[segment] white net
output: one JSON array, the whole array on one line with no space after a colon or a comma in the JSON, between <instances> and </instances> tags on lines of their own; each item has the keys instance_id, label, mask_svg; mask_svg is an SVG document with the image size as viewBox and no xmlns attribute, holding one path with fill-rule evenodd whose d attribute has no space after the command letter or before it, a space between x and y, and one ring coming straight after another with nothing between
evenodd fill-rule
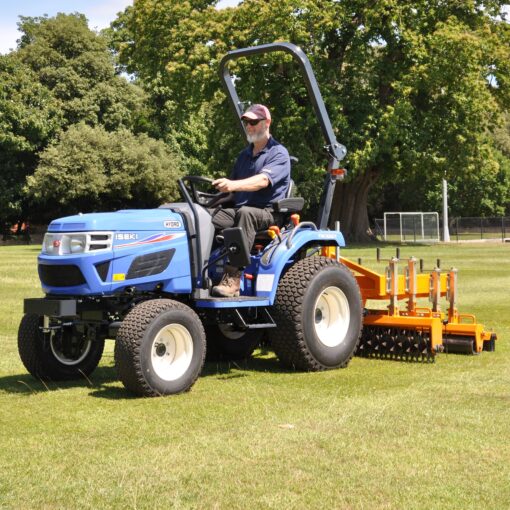
<instances>
[{"instance_id":1,"label":"white net","mask_svg":"<svg viewBox=\"0 0 510 510\"><path fill-rule=\"evenodd\" d=\"M386 212L384 215L384 240L390 241L411 242L438 242L440 239L439 220L439 216L437 212Z\"/></svg>"}]
</instances>

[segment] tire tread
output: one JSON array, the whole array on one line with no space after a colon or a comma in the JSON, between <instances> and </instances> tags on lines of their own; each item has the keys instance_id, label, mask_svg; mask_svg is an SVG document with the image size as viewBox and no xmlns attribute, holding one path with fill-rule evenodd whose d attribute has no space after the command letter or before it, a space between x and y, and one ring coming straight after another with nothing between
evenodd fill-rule
<instances>
[{"instance_id":1,"label":"tire tread","mask_svg":"<svg viewBox=\"0 0 510 510\"><path fill-rule=\"evenodd\" d=\"M43 344L44 340L39 330L40 322L40 316L36 314L28 313L22 317L18 331L18 351L21 359L25 367L31 375L38 379L58 381L78 379L91 374L98 365L103 353L105 343L104 339L99 339L94 342L88 355L79 365L73 366L65 366L60 363L48 352L46 352Z\"/></svg>"},{"instance_id":2,"label":"tire tread","mask_svg":"<svg viewBox=\"0 0 510 510\"><path fill-rule=\"evenodd\" d=\"M142 341L146 330L152 321L156 319L161 313L171 310L178 310L196 315L187 305L170 299L155 299L141 302L131 310L124 319L117 334L114 354L118 376L126 388L136 394L149 397L162 396L159 392L152 388L142 373L140 354ZM188 388L192 386L201 372L205 359L205 350L200 364L200 368ZM197 316L195 316L202 329L203 336L206 337L201 323Z\"/></svg>"},{"instance_id":3,"label":"tire tread","mask_svg":"<svg viewBox=\"0 0 510 510\"><path fill-rule=\"evenodd\" d=\"M282 364L290 368L308 371L320 371L332 368L326 366L316 359L307 347L302 326L303 302L308 287L316 275L321 271L329 267L337 267L354 279L350 270L333 259L320 256L313 256L298 261L283 275L278 286L275 303L275 319L278 325L277 332L271 335L272 346ZM337 368L345 368L352 358L359 343L361 332L361 328L351 353ZM360 312L360 322L363 316ZM361 297L359 297L361 311Z\"/></svg>"}]
</instances>

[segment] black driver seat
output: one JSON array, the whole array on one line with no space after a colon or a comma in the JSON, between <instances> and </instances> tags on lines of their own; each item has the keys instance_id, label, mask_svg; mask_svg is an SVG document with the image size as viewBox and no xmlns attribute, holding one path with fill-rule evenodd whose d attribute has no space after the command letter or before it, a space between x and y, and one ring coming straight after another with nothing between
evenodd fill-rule
<instances>
[{"instance_id":1,"label":"black driver seat","mask_svg":"<svg viewBox=\"0 0 510 510\"><path fill-rule=\"evenodd\" d=\"M295 185L293 180L291 177L285 198L279 200L273 203L271 208L275 221L275 225L281 228L289 224L291 214L300 213L304 206L304 197L294 197ZM263 230L256 233L256 241L271 239L267 232L267 230ZM296 163L298 163L298 159L294 156L290 156L291 166L291 170Z\"/></svg>"}]
</instances>

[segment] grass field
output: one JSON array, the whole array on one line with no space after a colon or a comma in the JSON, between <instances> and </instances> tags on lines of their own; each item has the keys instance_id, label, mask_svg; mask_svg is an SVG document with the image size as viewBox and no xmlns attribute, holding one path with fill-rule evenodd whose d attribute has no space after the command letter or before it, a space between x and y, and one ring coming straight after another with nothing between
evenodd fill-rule
<instances>
[{"instance_id":1,"label":"grass field","mask_svg":"<svg viewBox=\"0 0 510 510\"><path fill-rule=\"evenodd\" d=\"M438 257L443 268L459 267L459 310L476 314L479 321L498 332L497 352L471 356L441 354L434 365L354 358L347 369L318 373L298 373L282 370L272 353L258 352L253 360L239 364L208 364L190 393L173 397L152 399L132 398L116 380L111 342L101 363L89 381L44 385L28 376L17 355L16 338L23 298L41 295L36 270L37 246L0 246L0 340L3 352L0 363L0 509L196 508L291 509L510 509L510 349L508 343L510 336L510 244L491 244L401 247L401 257L425 258L425 269L432 269ZM364 264L380 270L385 264L375 262L375 247L358 247L342 251L349 258L363 257ZM395 253L395 247L383 247L382 256L387 259Z\"/></svg>"}]
</instances>

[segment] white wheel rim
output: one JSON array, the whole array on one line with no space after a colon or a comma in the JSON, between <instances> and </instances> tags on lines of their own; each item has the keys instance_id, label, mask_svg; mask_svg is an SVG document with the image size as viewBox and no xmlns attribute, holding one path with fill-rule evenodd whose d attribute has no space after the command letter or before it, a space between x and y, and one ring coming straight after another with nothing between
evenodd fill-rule
<instances>
[{"instance_id":1,"label":"white wheel rim","mask_svg":"<svg viewBox=\"0 0 510 510\"><path fill-rule=\"evenodd\" d=\"M348 301L343 291L340 288L333 286L325 288L316 301L313 315L316 334L320 342L327 347L335 347L343 343L346 337L350 322L350 310Z\"/></svg>"},{"instance_id":2,"label":"white wheel rim","mask_svg":"<svg viewBox=\"0 0 510 510\"><path fill-rule=\"evenodd\" d=\"M64 353L59 350L55 344L54 339L53 333L50 339L50 347L54 357L62 364L68 366L73 366L78 364L82 362L86 358L90 351L92 344L90 340L86 342L80 354L77 358L69 358L64 355Z\"/></svg>"},{"instance_id":3,"label":"white wheel rim","mask_svg":"<svg viewBox=\"0 0 510 510\"><path fill-rule=\"evenodd\" d=\"M193 353L193 341L188 329L181 325L176 323L167 325L158 332L153 341L151 348L151 361L153 369L157 376L166 381L172 381L176 380L185 374L191 364Z\"/></svg>"}]
</instances>

